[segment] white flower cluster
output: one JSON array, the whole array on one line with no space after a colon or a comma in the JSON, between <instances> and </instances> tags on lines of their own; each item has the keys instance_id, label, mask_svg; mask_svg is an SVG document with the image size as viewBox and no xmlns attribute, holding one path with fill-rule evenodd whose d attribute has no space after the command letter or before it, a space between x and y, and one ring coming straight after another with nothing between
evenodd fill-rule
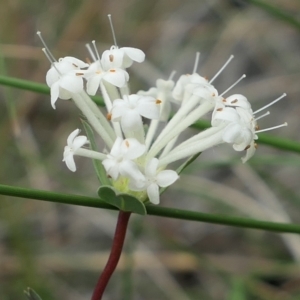
<instances>
[{"instance_id":1,"label":"white flower cluster","mask_svg":"<svg viewBox=\"0 0 300 300\"><path fill-rule=\"evenodd\" d=\"M234 150L247 152L242 159L244 163L255 153L258 128L257 120L267 114L257 117L257 113L283 98L285 94L260 110L253 112L250 104L245 96L237 94L224 98L224 94L229 91L231 87L223 93L219 94L212 82L226 66L232 58L232 56L210 82L205 78L196 73L199 55L197 55L194 70L191 75L181 75L177 81L158 79L155 86L146 92L142 90L136 94L130 94L128 84L129 76L126 70L134 61L140 63L144 61L145 55L141 50L133 48L112 46L109 50L104 51L100 58L94 42L93 47L87 46L94 63L86 63L73 57L64 57L57 62L45 44L44 51L51 63L51 67L46 76L46 81L51 90L51 103L54 109L58 98L63 99L72 99L77 106L85 116L92 127L100 136L106 144L108 154L98 152L83 148L88 142L87 137L78 135L80 130L73 131L68 138L63 160L71 171L76 171L74 155L83 156L101 160L104 167L114 186L123 192L135 193L139 192L143 201L148 197L153 204L159 204L159 188L168 186L175 182L179 176L174 170L165 170L169 164L196 154L221 143L227 143L232 144ZM187 128L209 112L212 112L211 127L179 144L177 142L179 135ZM100 88L107 110L106 117L88 95L95 95ZM178 107L177 111L170 120L171 102L175 102ZM143 118L150 119L147 131L144 126ZM166 122L162 131L158 132L160 122ZM287 123L275 127L285 126Z\"/></svg>"}]
</instances>

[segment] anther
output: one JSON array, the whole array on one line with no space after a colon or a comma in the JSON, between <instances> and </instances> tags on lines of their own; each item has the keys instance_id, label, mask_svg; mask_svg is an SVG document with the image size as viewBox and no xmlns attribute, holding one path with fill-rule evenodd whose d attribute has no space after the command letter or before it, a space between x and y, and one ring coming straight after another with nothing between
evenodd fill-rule
<instances>
[{"instance_id":1,"label":"anther","mask_svg":"<svg viewBox=\"0 0 300 300\"><path fill-rule=\"evenodd\" d=\"M258 144L256 143L254 143L255 150L256 149L258 148Z\"/></svg>"},{"instance_id":2,"label":"anther","mask_svg":"<svg viewBox=\"0 0 300 300\"><path fill-rule=\"evenodd\" d=\"M238 102L238 99L236 99L230 102L232 103L230 104L234 104Z\"/></svg>"},{"instance_id":3,"label":"anther","mask_svg":"<svg viewBox=\"0 0 300 300\"><path fill-rule=\"evenodd\" d=\"M112 69L108 71L111 72L113 73L117 71L113 69Z\"/></svg>"},{"instance_id":4,"label":"anther","mask_svg":"<svg viewBox=\"0 0 300 300\"><path fill-rule=\"evenodd\" d=\"M73 66L77 68L79 67L75 64L73 63L72 63Z\"/></svg>"},{"instance_id":5,"label":"anther","mask_svg":"<svg viewBox=\"0 0 300 300\"><path fill-rule=\"evenodd\" d=\"M83 73L76 73L76 76L83 76L85 74Z\"/></svg>"},{"instance_id":6,"label":"anther","mask_svg":"<svg viewBox=\"0 0 300 300\"><path fill-rule=\"evenodd\" d=\"M128 148L130 145L128 141L129 140L125 140L125 144Z\"/></svg>"},{"instance_id":7,"label":"anther","mask_svg":"<svg viewBox=\"0 0 300 300\"><path fill-rule=\"evenodd\" d=\"M162 101L158 99L157 98L155 103L158 104L162 103Z\"/></svg>"},{"instance_id":8,"label":"anther","mask_svg":"<svg viewBox=\"0 0 300 300\"><path fill-rule=\"evenodd\" d=\"M109 120L110 122L112 115L111 113L107 113L106 117L108 121Z\"/></svg>"},{"instance_id":9,"label":"anther","mask_svg":"<svg viewBox=\"0 0 300 300\"><path fill-rule=\"evenodd\" d=\"M246 146L244 150L248 150L251 146L249 145L247 146Z\"/></svg>"},{"instance_id":10,"label":"anther","mask_svg":"<svg viewBox=\"0 0 300 300\"><path fill-rule=\"evenodd\" d=\"M224 109L222 108L218 108L217 111L222 111Z\"/></svg>"},{"instance_id":11,"label":"anther","mask_svg":"<svg viewBox=\"0 0 300 300\"><path fill-rule=\"evenodd\" d=\"M110 54L109 57L110 62L113 62L114 58L114 56Z\"/></svg>"}]
</instances>

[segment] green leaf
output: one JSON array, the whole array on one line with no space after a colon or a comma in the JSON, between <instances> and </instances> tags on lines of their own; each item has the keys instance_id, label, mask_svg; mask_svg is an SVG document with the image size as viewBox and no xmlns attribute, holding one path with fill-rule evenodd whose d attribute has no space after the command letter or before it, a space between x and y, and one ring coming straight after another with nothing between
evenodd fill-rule
<instances>
[{"instance_id":1,"label":"green leaf","mask_svg":"<svg viewBox=\"0 0 300 300\"><path fill-rule=\"evenodd\" d=\"M139 200L135 197L131 195L124 193L117 194L115 190L110 186L103 186L98 189L98 194L102 201L103 201L118 208L123 211L129 212L133 212L142 215L146 215L146 209L144 203Z\"/></svg>"},{"instance_id":2,"label":"green leaf","mask_svg":"<svg viewBox=\"0 0 300 300\"><path fill-rule=\"evenodd\" d=\"M28 287L27 290L24 291L25 295L27 296L28 300L42 300L40 296L32 289Z\"/></svg>"},{"instance_id":3,"label":"green leaf","mask_svg":"<svg viewBox=\"0 0 300 300\"><path fill-rule=\"evenodd\" d=\"M101 162L102 161L100 161L96 159L91 160L93 161L94 168L101 185L111 185L111 181L110 180L107 176L106 170L105 169ZM93 131L91 127L85 120L81 120L86 132L87 136L89 140L90 144L92 150L97 151L97 148L95 140Z\"/></svg>"}]
</instances>

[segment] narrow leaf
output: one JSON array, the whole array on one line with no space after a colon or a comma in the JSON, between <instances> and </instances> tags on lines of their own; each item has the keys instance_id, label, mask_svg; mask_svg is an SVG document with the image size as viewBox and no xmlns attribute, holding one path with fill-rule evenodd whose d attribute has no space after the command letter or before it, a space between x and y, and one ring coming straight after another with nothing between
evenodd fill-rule
<instances>
[{"instance_id":1,"label":"narrow leaf","mask_svg":"<svg viewBox=\"0 0 300 300\"><path fill-rule=\"evenodd\" d=\"M91 160L93 161L94 168L101 185L111 185L111 182L107 176L106 171L100 160L95 159ZM85 129L87 136L89 140L90 144L92 150L97 151L97 147L96 145L93 131L91 127L85 120L81 120L82 123Z\"/></svg>"}]
</instances>

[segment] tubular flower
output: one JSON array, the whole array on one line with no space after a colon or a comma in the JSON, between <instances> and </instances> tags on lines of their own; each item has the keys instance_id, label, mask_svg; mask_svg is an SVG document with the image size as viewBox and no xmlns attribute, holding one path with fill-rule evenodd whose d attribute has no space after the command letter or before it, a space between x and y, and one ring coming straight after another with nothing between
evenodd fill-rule
<instances>
[{"instance_id":1,"label":"tubular flower","mask_svg":"<svg viewBox=\"0 0 300 300\"><path fill-rule=\"evenodd\" d=\"M88 143L87 137L85 136L78 136L78 135L80 131L79 129L75 129L69 136L67 140L67 145L64 149L63 160L71 171L74 172L76 171L76 166L74 160L74 156L79 149L83 146Z\"/></svg>"},{"instance_id":2,"label":"tubular flower","mask_svg":"<svg viewBox=\"0 0 300 300\"><path fill-rule=\"evenodd\" d=\"M93 41L94 50L87 44L93 63L87 64L73 57L67 57L56 61L46 46L44 51L51 62L51 67L46 76L47 83L51 89L51 103L54 108L58 97L62 99L72 99L93 129L102 139L106 145L104 153L82 148L88 142L86 136L78 136L80 130L73 131L68 137L63 160L71 171L76 171L74 155L82 156L100 160L113 186L120 192L130 193L135 196L138 191L141 200L145 201L149 199L152 204L159 204L159 189L173 184L179 177L178 173L167 166L170 164L185 159L220 144L231 144L233 149L237 151L246 151L241 161L245 162L253 156L256 150L257 133L287 125L286 123L264 130L258 130L257 120L269 114L269 112L259 116L257 114L286 96L285 94L258 110L253 112L250 102L244 95L236 94L227 97L223 96L245 76L245 74L224 92L220 94L217 89L212 83L234 57L232 55L216 74L209 80L203 77L196 72L198 66L199 52L196 56L196 60L192 74L181 75L178 80L173 80L174 72L168 80L157 79L155 87L150 88L147 92L141 90L136 94L130 94L128 84L129 76L126 70L134 62L143 62L145 58L144 51L134 48L113 46L100 56ZM179 143L178 138L189 126L205 116L211 116L211 127ZM87 94L94 95L99 88L101 92L107 111L106 117ZM176 105L177 109L170 118L172 105ZM149 119L149 126L144 126L143 118Z\"/></svg>"}]
</instances>

